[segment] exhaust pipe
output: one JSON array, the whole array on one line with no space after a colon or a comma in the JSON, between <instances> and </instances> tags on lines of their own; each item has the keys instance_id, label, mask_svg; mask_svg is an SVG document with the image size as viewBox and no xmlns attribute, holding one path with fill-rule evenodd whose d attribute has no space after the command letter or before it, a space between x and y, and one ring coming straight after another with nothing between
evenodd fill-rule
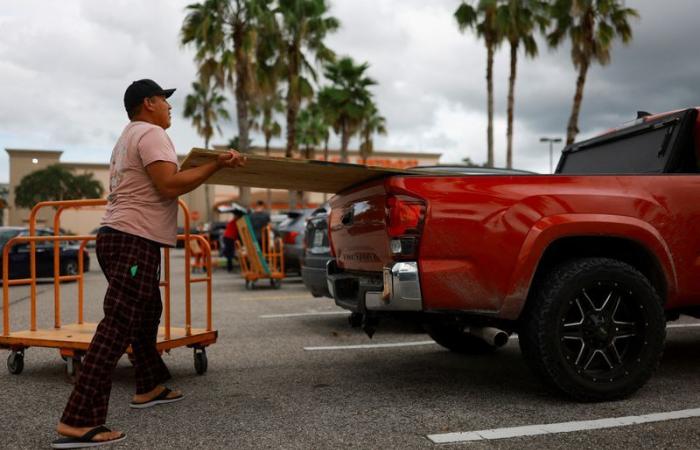
<instances>
[{"instance_id":1,"label":"exhaust pipe","mask_svg":"<svg viewBox=\"0 0 700 450\"><path fill-rule=\"evenodd\" d=\"M509 338L509 334L502 330L492 327L469 327L466 331L472 335L481 339L490 345L496 348L499 348L503 346L508 342Z\"/></svg>"}]
</instances>

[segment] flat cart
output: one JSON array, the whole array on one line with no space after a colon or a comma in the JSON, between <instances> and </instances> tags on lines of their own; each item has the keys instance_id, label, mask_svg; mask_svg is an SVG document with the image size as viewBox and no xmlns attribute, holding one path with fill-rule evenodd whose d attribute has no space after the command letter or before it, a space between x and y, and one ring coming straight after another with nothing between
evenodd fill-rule
<instances>
[{"instance_id":1,"label":"flat cart","mask_svg":"<svg viewBox=\"0 0 700 450\"><path fill-rule=\"evenodd\" d=\"M248 216L243 216L235 222L243 245L237 240L235 245L239 258L242 275L245 280L246 289L253 290L258 279L269 279L271 286L275 289L279 289L285 275L284 270L283 241L279 238L271 238L272 232L269 223L262 231L262 249L257 243Z\"/></svg>"},{"instance_id":2,"label":"flat cart","mask_svg":"<svg viewBox=\"0 0 700 450\"><path fill-rule=\"evenodd\" d=\"M24 351L30 347L57 348L66 363L66 372L69 377L74 377L93 337L97 324L85 322L83 314L84 285L83 251L88 241L95 240L96 236L59 236L61 214L64 210L85 207L104 206L107 200L99 199L40 202L31 211L29 223L29 236L16 237L5 243L2 256L3 288L3 329L0 338L0 347L11 350L7 361L8 372L20 375L24 366ZM207 371L206 347L216 342L218 334L212 327L212 301L211 252L209 244L204 237L190 234L190 213L185 203L179 199L179 205L183 212L186 234L178 236L178 240L197 240L204 253L206 274L196 278L191 276L189 246L185 244L185 327L171 327L171 304L170 248L163 248L163 278L159 285L163 288L164 326L159 328L156 348L161 352L180 347L193 348L195 372L201 375ZM54 328L40 330L37 325L37 304L36 245L37 241L53 241L54 275ZM10 286L30 285L30 324L27 330L16 331L10 330ZM8 256L14 244L29 243L30 278L9 279ZM78 281L77 323L61 324L61 282ZM192 283L206 283L206 328L193 328L191 322L191 287ZM61 275L60 270L60 243L67 241L81 241L78 262L78 273L73 275ZM54 236L36 236L36 218L39 210L48 207L55 207L54 224ZM131 354L131 347L126 352Z\"/></svg>"}]
</instances>

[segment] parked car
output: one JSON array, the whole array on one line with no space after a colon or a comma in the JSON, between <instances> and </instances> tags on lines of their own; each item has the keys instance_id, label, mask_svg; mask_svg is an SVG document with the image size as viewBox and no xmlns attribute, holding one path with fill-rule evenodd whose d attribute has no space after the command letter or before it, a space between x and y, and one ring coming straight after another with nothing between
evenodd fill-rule
<instances>
[{"instance_id":1,"label":"parked car","mask_svg":"<svg viewBox=\"0 0 700 450\"><path fill-rule=\"evenodd\" d=\"M301 263L304 252L304 232L307 219L315 209L308 209L293 210L286 213L286 218L280 222L277 228L278 235L281 237L284 244L284 265L286 273L301 274Z\"/></svg>"},{"instance_id":2,"label":"parked car","mask_svg":"<svg viewBox=\"0 0 700 450\"><path fill-rule=\"evenodd\" d=\"M328 261L332 259L328 237L328 215L330 212L330 206L326 203L312 212L307 221L304 233L304 253L301 265L301 273L304 284L314 297L320 297L324 296L332 298L327 286L326 273L326 266Z\"/></svg>"},{"instance_id":3,"label":"parked car","mask_svg":"<svg viewBox=\"0 0 700 450\"><path fill-rule=\"evenodd\" d=\"M30 273L30 247L29 243L21 243L13 245L9 252L9 275L10 279L28 277ZM52 241L38 241L36 245L36 272L38 277L54 277L54 245ZM60 246L60 274L65 275L74 275L78 273L78 267L79 243L64 242ZM4 249L5 244L14 237L30 235L27 227L0 227L0 252ZM90 268L90 258L88 252L84 248L83 253L84 272L88 272ZM54 236L51 229L42 228L36 230L36 236ZM0 258L0 270L3 262Z\"/></svg>"},{"instance_id":4,"label":"parked car","mask_svg":"<svg viewBox=\"0 0 700 450\"><path fill-rule=\"evenodd\" d=\"M644 385L658 366L663 352L667 320L677 320L682 313L700 318L700 281L697 256L700 251L697 220L700 215L700 163L700 107L641 117L632 124L615 129L597 137L565 147L555 175L525 175L399 174L360 183L332 197L329 232L335 259L328 265L327 278L336 303L356 314L354 323L373 333L381 316L422 318L432 339L455 353L470 354L489 351L506 343L509 334L517 331L524 360L547 385L579 401L606 401L628 397Z\"/></svg>"}]
</instances>

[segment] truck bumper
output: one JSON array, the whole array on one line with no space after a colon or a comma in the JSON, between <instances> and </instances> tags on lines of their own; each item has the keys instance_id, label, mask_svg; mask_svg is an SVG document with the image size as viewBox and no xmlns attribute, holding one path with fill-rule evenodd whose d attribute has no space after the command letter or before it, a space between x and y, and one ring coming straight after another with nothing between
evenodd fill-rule
<instances>
[{"instance_id":1,"label":"truck bumper","mask_svg":"<svg viewBox=\"0 0 700 450\"><path fill-rule=\"evenodd\" d=\"M416 262L396 262L384 268L382 277L365 276L343 272L336 267L335 260L330 260L326 269L328 288L337 305L354 312L375 311L423 311L423 305L420 287L418 266Z\"/></svg>"}]
</instances>

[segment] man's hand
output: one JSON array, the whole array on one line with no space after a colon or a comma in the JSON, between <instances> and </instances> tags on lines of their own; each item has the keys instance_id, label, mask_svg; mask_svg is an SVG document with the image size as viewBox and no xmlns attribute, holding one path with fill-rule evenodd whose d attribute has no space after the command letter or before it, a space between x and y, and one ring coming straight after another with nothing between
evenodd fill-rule
<instances>
[{"instance_id":1,"label":"man's hand","mask_svg":"<svg viewBox=\"0 0 700 450\"><path fill-rule=\"evenodd\" d=\"M226 153L221 154L217 157L216 164L218 169L225 168L232 168L244 166L246 161L246 157L241 154L233 149L229 149Z\"/></svg>"}]
</instances>

